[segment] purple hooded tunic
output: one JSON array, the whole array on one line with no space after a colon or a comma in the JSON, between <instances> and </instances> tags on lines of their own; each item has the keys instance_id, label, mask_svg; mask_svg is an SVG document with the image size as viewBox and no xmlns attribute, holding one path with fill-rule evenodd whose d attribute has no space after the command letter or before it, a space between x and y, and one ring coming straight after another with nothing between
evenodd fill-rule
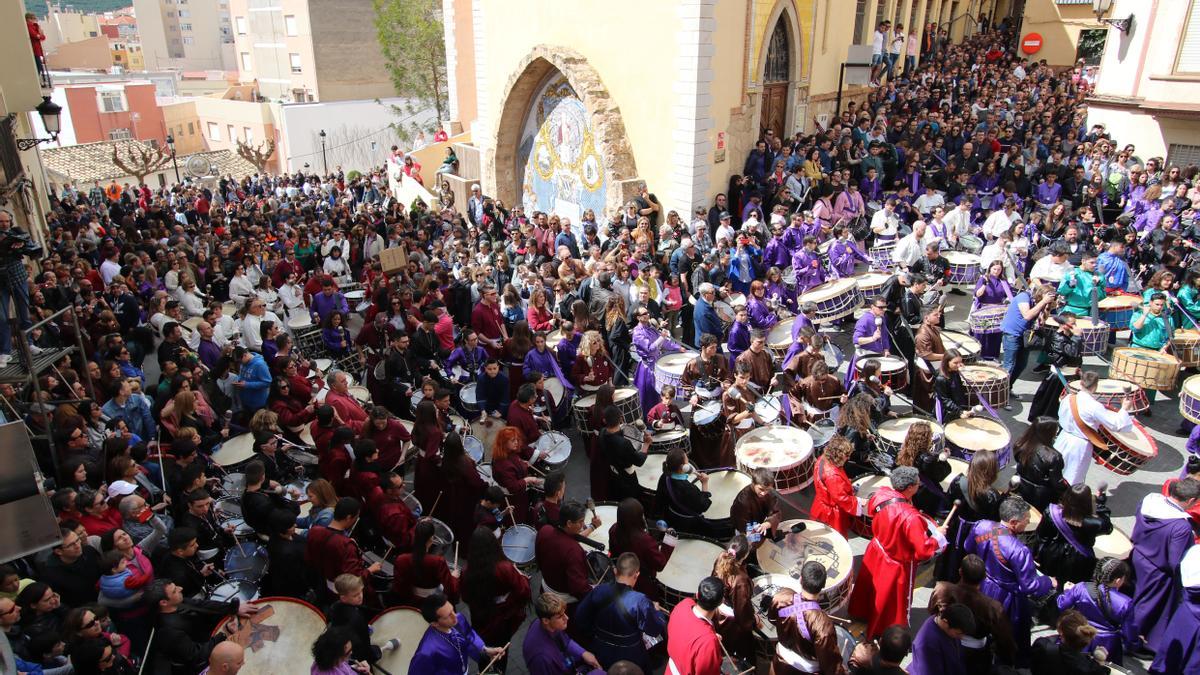
<instances>
[{"instance_id":1,"label":"purple hooded tunic","mask_svg":"<svg viewBox=\"0 0 1200 675\"><path fill-rule=\"evenodd\" d=\"M635 372L634 383L641 399L641 407L644 417L662 398L657 388L655 374L655 367L657 360L664 352L679 351L679 347L671 340L662 336L650 326L639 323L632 331L633 347L641 359Z\"/></svg>"},{"instance_id":2,"label":"purple hooded tunic","mask_svg":"<svg viewBox=\"0 0 1200 675\"><path fill-rule=\"evenodd\" d=\"M1123 636L1124 626L1130 615L1133 603L1132 599L1116 590L1089 582L1075 585L1058 596L1057 605L1060 610L1074 609L1082 613L1098 632L1086 650L1090 653L1098 647L1103 647L1109 652L1108 660L1120 664L1123 659L1124 641Z\"/></svg>"},{"instance_id":3,"label":"purple hooded tunic","mask_svg":"<svg viewBox=\"0 0 1200 675\"><path fill-rule=\"evenodd\" d=\"M1131 539L1134 544L1131 561L1137 581L1131 620L1126 625L1128 638L1135 639L1145 635L1147 647L1156 651L1167 627L1169 619L1182 598L1180 565L1187 550L1194 545L1194 537L1187 512L1170 499L1159 493L1151 493L1144 498L1139 509Z\"/></svg>"},{"instance_id":4,"label":"purple hooded tunic","mask_svg":"<svg viewBox=\"0 0 1200 675\"><path fill-rule=\"evenodd\" d=\"M825 270L820 264L820 253L803 249L792 257L792 266L796 274L797 292L802 293L825 282ZM817 263L814 268L813 262Z\"/></svg>"},{"instance_id":5,"label":"purple hooded tunic","mask_svg":"<svg viewBox=\"0 0 1200 675\"><path fill-rule=\"evenodd\" d=\"M840 278L854 276L856 261L861 261L869 264L871 261L869 257L859 249L852 240L844 239L833 242L828 253L831 267Z\"/></svg>"},{"instance_id":6,"label":"purple hooded tunic","mask_svg":"<svg viewBox=\"0 0 1200 675\"><path fill-rule=\"evenodd\" d=\"M1043 596L1054 588L1051 580L1037 571L1033 555L1026 545L1012 533L1008 527L994 521L984 519L976 523L964 547L965 553L973 553L980 556L985 563L986 577L981 586L982 593L1001 603L1013 626L1013 635L1019 651L1018 666L1022 665L1028 654L1033 617L1030 596Z\"/></svg>"},{"instance_id":7,"label":"purple hooded tunic","mask_svg":"<svg viewBox=\"0 0 1200 675\"><path fill-rule=\"evenodd\" d=\"M779 320L778 316L772 311L765 301L752 295L748 303L748 308L749 322L752 328L766 330L772 328Z\"/></svg>"}]
</instances>

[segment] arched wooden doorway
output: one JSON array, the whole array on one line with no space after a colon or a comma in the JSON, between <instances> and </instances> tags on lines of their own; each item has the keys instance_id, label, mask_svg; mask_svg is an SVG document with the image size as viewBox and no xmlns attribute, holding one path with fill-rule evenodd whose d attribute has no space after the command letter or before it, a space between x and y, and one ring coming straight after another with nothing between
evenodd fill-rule
<instances>
[{"instance_id":1,"label":"arched wooden doorway","mask_svg":"<svg viewBox=\"0 0 1200 675\"><path fill-rule=\"evenodd\" d=\"M760 116L761 132L771 128L777 136L787 136L790 130L786 129L792 48L787 22L787 13L782 13L777 20L769 42L762 80L762 100Z\"/></svg>"}]
</instances>

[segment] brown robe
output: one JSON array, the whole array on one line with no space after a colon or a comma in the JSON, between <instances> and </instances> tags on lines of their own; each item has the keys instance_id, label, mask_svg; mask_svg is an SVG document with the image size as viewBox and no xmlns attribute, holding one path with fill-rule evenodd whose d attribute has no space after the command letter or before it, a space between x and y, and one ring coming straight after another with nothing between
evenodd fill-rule
<instances>
[{"instance_id":1,"label":"brown robe","mask_svg":"<svg viewBox=\"0 0 1200 675\"><path fill-rule=\"evenodd\" d=\"M846 392L843 384L837 376L830 374L819 380L808 377L797 383L792 390L792 394L805 403L818 410L827 411L840 404L840 396ZM799 416L802 422L808 422L808 415L802 405L793 409L793 419Z\"/></svg>"},{"instance_id":2,"label":"brown robe","mask_svg":"<svg viewBox=\"0 0 1200 675\"><path fill-rule=\"evenodd\" d=\"M757 625L757 615L751 602L753 591L752 583L746 571L742 570L730 579L725 580L726 593L725 602L733 611L732 617L722 615L717 626L717 632L721 637L724 645L731 654L744 658L754 658L756 641L754 631Z\"/></svg>"},{"instance_id":3,"label":"brown robe","mask_svg":"<svg viewBox=\"0 0 1200 675\"><path fill-rule=\"evenodd\" d=\"M722 382L730 381L732 377L726 356L718 353L708 362L703 361L702 357L698 356L687 363L680 378L680 385L685 389L691 390L697 381L707 377L714 378Z\"/></svg>"},{"instance_id":4,"label":"brown robe","mask_svg":"<svg viewBox=\"0 0 1200 675\"><path fill-rule=\"evenodd\" d=\"M924 324L918 330L915 340L915 347L917 355L930 361L935 368L937 363L931 358L936 355L941 355L945 353L945 348L941 337L941 333L940 329ZM937 362L941 362L939 357Z\"/></svg>"},{"instance_id":5,"label":"brown robe","mask_svg":"<svg viewBox=\"0 0 1200 675\"><path fill-rule=\"evenodd\" d=\"M769 387L774 374L774 364L770 351L764 348L761 352L756 353L749 349L738 356L737 361L751 364L750 381L757 385L765 391Z\"/></svg>"},{"instance_id":6,"label":"brown robe","mask_svg":"<svg viewBox=\"0 0 1200 675\"><path fill-rule=\"evenodd\" d=\"M753 485L747 485L736 496L731 506L730 517L735 532L745 533L748 523L769 523L772 533L777 531L782 517L777 498L774 493L770 493L765 497L759 497L755 491ZM763 544L765 537L751 547L757 548Z\"/></svg>"},{"instance_id":7,"label":"brown robe","mask_svg":"<svg viewBox=\"0 0 1200 675\"><path fill-rule=\"evenodd\" d=\"M795 355L785 366L784 369L799 378L806 378L811 371L812 365L817 361L824 361L824 356L820 353L809 349Z\"/></svg>"},{"instance_id":8,"label":"brown robe","mask_svg":"<svg viewBox=\"0 0 1200 675\"><path fill-rule=\"evenodd\" d=\"M848 675L839 646L834 623L823 610L806 610L800 615L794 615L785 619L779 616L780 611L800 600L800 596L789 590L777 593L768 612L768 620L776 627L780 645L818 663L822 675ZM770 673L774 675L799 675L803 672L782 661L776 652L772 657ZM812 639L805 639L797 623L800 619L805 621Z\"/></svg>"},{"instance_id":9,"label":"brown robe","mask_svg":"<svg viewBox=\"0 0 1200 675\"><path fill-rule=\"evenodd\" d=\"M725 422L716 463L708 467L700 468L727 467L736 466L736 455L735 451L737 440L744 434L753 429L753 425L744 429L738 429L731 419L736 415L750 410L752 401L756 400L756 394L748 388L742 389L734 385L724 392L722 396L722 412ZM739 396L730 395L735 390L739 391Z\"/></svg>"}]
</instances>

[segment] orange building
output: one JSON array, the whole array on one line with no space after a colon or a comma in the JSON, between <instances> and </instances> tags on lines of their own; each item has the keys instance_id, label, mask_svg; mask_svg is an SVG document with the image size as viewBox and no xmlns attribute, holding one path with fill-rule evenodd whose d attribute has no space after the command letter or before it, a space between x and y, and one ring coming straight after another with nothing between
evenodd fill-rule
<instances>
[{"instance_id":1,"label":"orange building","mask_svg":"<svg viewBox=\"0 0 1200 675\"><path fill-rule=\"evenodd\" d=\"M155 85L148 81L93 83L63 87L63 127L70 126L77 144L114 140L132 139L165 144L166 131L162 113L155 99Z\"/></svg>"}]
</instances>

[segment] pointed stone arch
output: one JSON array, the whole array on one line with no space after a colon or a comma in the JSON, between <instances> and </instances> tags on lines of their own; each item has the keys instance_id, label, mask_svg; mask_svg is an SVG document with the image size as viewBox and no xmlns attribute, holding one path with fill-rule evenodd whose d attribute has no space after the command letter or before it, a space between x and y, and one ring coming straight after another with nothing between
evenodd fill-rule
<instances>
[{"instance_id":1,"label":"pointed stone arch","mask_svg":"<svg viewBox=\"0 0 1200 675\"><path fill-rule=\"evenodd\" d=\"M777 0L761 30L761 44L758 48L753 80L757 83L761 93L759 97L759 125L763 117L763 107L771 104L768 85L765 81L772 38L775 36L777 28L782 27L786 32L788 51L788 73L785 98L783 103L786 109L783 129L775 129L776 133L786 133L800 125L801 120L794 119L797 105L800 99L800 83L804 79L805 67L805 46L804 35L800 21L799 9L795 0Z\"/></svg>"},{"instance_id":2,"label":"pointed stone arch","mask_svg":"<svg viewBox=\"0 0 1200 675\"><path fill-rule=\"evenodd\" d=\"M502 199L506 205L520 204L522 175L518 162L519 146L522 127L538 90L556 70L566 79L585 106L596 145L605 160L604 175L607 185L606 208L618 209L636 193L638 185L636 165L619 108L602 81L599 74L583 55L567 47L543 44L533 48L514 70L505 87L500 112L491 131L491 145L484 152L484 164L492 170L483 172L484 192Z\"/></svg>"}]
</instances>

